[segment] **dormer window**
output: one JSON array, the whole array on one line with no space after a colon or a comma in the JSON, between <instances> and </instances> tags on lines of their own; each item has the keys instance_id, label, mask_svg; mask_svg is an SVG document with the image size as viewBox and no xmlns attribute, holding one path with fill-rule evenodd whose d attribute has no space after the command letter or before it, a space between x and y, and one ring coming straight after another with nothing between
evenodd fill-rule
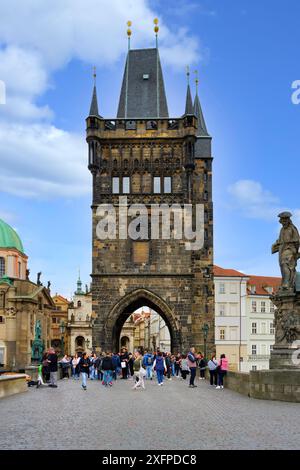
<instances>
[{"instance_id":1,"label":"dormer window","mask_svg":"<svg viewBox=\"0 0 300 470\"><path fill-rule=\"evenodd\" d=\"M273 287L271 286L266 286L265 288L268 293L271 294L273 293Z\"/></svg>"},{"instance_id":2,"label":"dormer window","mask_svg":"<svg viewBox=\"0 0 300 470\"><path fill-rule=\"evenodd\" d=\"M250 292L251 294L255 294L256 292L256 286L255 285L251 285L250 288Z\"/></svg>"}]
</instances>

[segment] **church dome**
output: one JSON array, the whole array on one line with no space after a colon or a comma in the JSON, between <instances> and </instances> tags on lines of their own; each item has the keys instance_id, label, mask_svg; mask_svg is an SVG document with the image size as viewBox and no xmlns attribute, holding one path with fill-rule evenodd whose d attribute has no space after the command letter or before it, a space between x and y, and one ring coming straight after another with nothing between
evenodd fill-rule
<instances>
[{"instance_id":1,"label":"church dome","mask_svg":"<svg viewBox=\"0 0 300 470\"><path fill-rule=\"evenodd\" d=\"M24 253L24 250L22 242L19 236L15 230L10 226L2 220L0 218L0 249L6 248L10 248L17 249L19 252Z\"/></svg>"}]
</instances>

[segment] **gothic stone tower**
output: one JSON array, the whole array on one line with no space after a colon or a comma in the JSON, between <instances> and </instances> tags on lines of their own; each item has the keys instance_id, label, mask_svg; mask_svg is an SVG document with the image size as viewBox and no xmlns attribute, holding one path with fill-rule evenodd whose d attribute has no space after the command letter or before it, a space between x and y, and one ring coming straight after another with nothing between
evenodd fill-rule
<instances>
[{"instance_id":1,"label":"gothic stone tower","mask_svg":"<svg viewBox=\"0 0 300 470\"><path fill-rule=\"evenodd\" d=\"M169 327L173 351L186 351L191 345L203 351L204 343L203 325L208 324L207 352L214 350L213 234L212 173L211 138L208 134L197 93L193 106L189 84L187 90L185 114L178 118L169 118L159 51L155 49L129 50L127 58L121 91L117 117L113 119L105 119L99 115L96 86L94 88L89 117L87 119L87 141L89 148L89 167L93 180L93 197L92 208L93 220L92 285L93 307L93 349L98 350L119 350L119 337L124 322L133 311L142 306L149 306L161 315ZM184 241L171 239L137 239L97 239L96 228L99 219L96 213L98 205L112 203L117 213L120 195L126 196L129 204L144 204L150 212L151 204L204 204L204 247L197 251L186 251Z\"/></svg>"}]
</instances>

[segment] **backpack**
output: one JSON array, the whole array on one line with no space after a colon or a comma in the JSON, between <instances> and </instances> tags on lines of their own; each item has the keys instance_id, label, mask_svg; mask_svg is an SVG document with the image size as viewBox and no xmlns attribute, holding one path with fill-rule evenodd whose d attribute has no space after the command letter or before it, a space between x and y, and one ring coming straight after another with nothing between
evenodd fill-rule
<instances>
[{"instance_id":1,"label":"backpack","mask_svg":"<svg viewBox=\"0 0 300 470\"><path fill-rule=\"evenodd\" d=\"M152 357L149 355L147 358L147 363L148 365L152 365Z\"/></svg>"}]
</instances>

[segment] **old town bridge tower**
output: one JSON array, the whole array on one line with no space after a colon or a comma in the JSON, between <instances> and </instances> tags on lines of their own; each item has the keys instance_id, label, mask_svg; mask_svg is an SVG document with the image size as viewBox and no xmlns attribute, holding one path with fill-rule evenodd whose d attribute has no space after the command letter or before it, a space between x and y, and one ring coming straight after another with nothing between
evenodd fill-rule
<instances>
[{"instance_id":1,"label":"old town bridge tower","mask_svg":"<svg viewBox=\"0 0 300 470\"><path fill-rule=\"evenodd\" d=\"M92 213L93 217L92 240L93 350L111 351L119 348L119 339L122 326L131 313L140 307L147 306L159 313L169 327L173 352L186 351L191 345L203 351L205 331L209 326L206 343L208 352L214 349L213 235L212 172L211 139L206 127L197 91L193 104L188 82L184 114L178 118L169 117L162 70L158 48L149 49L129 50L127 57L116 119L106 119L99 114L96 85L95 83L89 115L86 121L89 152L89 167L93 180ZM133 240L129 237L102 240L98 238L96 231L98 221L97 208L103 204L112 204L118 214L120 196L127 196L128 205L143 204L150 210L152 204L180 205L189 204L202 204L204 208L204 244L201 250L187 251L184 240L170 239L151 239L151 236Z\"/></svg>"}]
</instances>

